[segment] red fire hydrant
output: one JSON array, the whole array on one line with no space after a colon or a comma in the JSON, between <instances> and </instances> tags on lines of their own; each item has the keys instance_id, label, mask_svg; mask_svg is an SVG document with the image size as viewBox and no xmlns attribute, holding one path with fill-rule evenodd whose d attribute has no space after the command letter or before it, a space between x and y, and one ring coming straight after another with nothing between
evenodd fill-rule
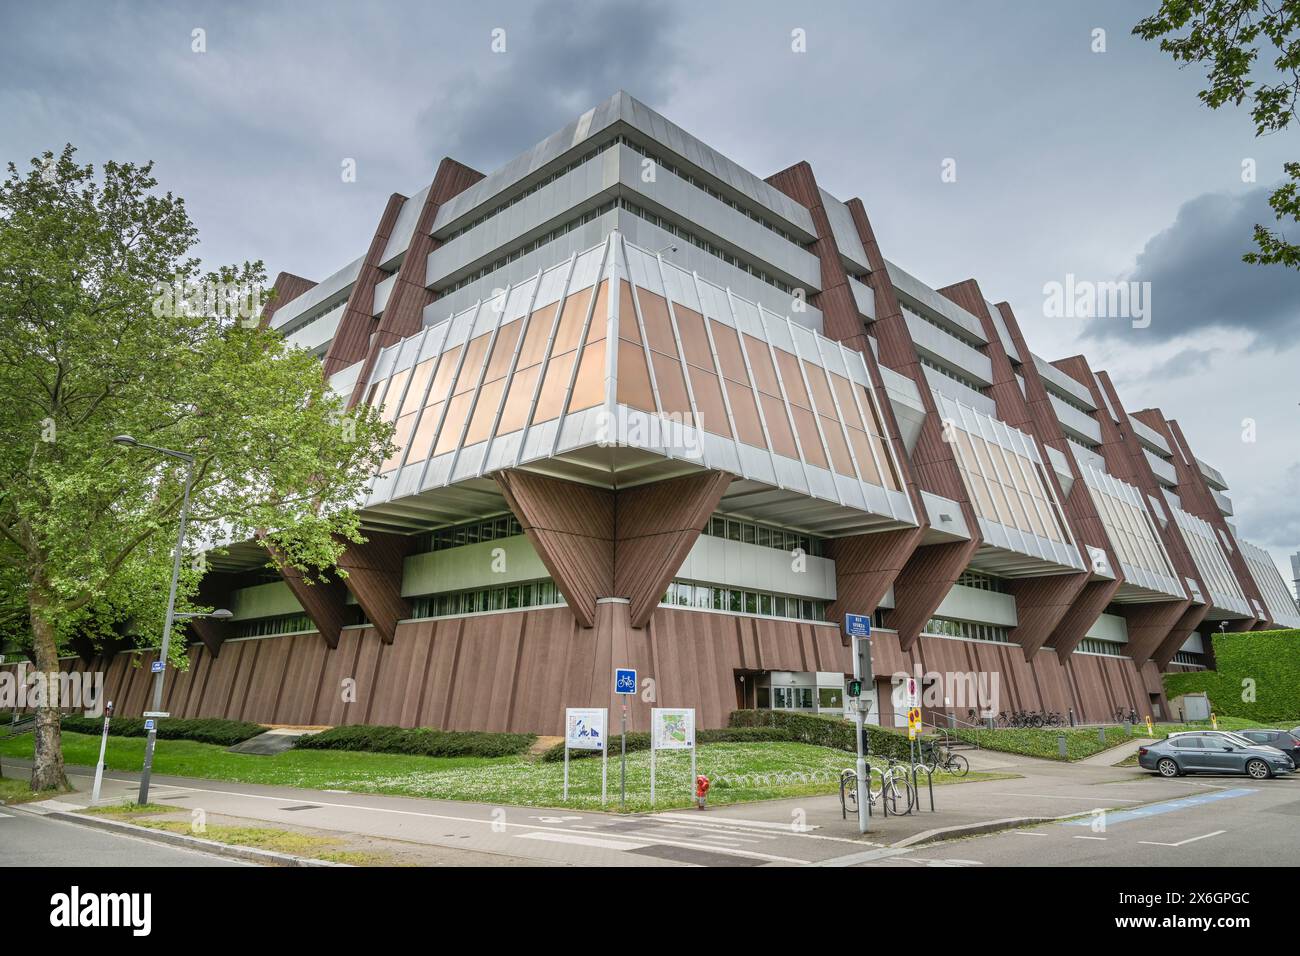
<instances>
[{"instance_id":1,"label":"red fire hydrant","mask_svg":"<svg viewBox=\"0 0 1300 956\"><path fill-rule=\"evenodd\" d=\"M707 776L701 774L696 777L696 790L697 808L700 810L705 810L706 796L710 786Z\"/></svg>"}]
</instances>

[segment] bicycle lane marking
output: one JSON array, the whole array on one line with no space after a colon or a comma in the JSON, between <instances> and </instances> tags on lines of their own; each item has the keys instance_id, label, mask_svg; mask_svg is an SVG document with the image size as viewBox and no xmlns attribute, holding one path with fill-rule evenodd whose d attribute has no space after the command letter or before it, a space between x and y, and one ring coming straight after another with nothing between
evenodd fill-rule
<instances>
[{"instance_id":1,"label":"bicycle lane marking","mask_svg":"<svg viewBox=\"0 0 1300 956\"><path fill-rule=\"evenodd\" d=\"M1134 820L1197 807L1222 800L1251 795L1260 792L1253 788L1234 788L1215 792L1191 796L1162 802L1127 810L1106 812L1105 820L1107 827ZM1063 826L1092 826L1094 821L1091 817L1063 822Z\"/></svg>"}]
</instances>

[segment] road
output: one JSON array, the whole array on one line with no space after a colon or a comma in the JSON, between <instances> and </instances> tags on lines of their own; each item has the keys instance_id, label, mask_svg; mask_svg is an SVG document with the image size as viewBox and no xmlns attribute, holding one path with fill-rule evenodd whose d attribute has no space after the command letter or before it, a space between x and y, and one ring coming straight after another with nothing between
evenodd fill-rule
<instances>
[{"instance_id":1,"label":"road","mask_svg":"<svg viewBox=\"0 0 1300 956\"><path fill-rule=\"evenodd\" d=\"M1240 777L1192 777L1201 792L1190 796L1076 821L1021 828L990 835L946 842L903 852L887 851L862 865L909 868L916 866L1000 866L1211 867L1223 870L1234 867L1300 864L1300 774L1287 778L1257 782Z\"/></svg>"},{"instance_id":2,"label":"road","mask_svg":"<svg viewBox=\"0 0 1300 956\"><path fill-rule=\"evenodd\" d=\"M245 864L195 851L167 846L129 836L118 835L52 819L22 810L0 807L0 867L25 866L111 867L194 866L239 866Z\"/></svg>"}]
</instances>

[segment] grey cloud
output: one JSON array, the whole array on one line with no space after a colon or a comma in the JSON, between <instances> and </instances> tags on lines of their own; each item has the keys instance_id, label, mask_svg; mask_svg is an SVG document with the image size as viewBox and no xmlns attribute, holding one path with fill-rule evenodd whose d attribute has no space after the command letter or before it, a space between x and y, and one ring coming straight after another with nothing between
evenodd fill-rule
<instances>
[{"instance_id":1,"label":"grey cloud","mask_svg":"<svg viewBox=\"0 0 1300 956\"><path fill-rule=\"evenodd\" d=\"M1137 370L1120 378L1122 384L1146 380L1166 381L1170 379L1181 378L1209 370L1218 353L1209 349L1185 348L1163 361L1144 369Z\"/></svg>"},{"instance_id":2,"label":"grey cloud","mask_svg":"<svg viewBox=\"0 0 1300 956\"><path fill-rule=\"evenodd\" d=\"M653 105L665 100L673 86L673 68L679 57L666 27L672 20L662 4L647 4L632 0L595 4L563 0L534 7L528 21L514 24L512 18L503 18L506 52L474 59L456 77L440 83L435 99L422 110L418 121L433 156L447 155L487 173L561 127L620 88ZM491 37L486 30L480 39L486 52Z\"/></svg>"},{"instance_id":3,"label":"grey cloud","mask_svg":"<svg viewBox=\"0 0 1300 956\"><path fill-rule=\"evenodd\" d=\"M1165 341L1213 330L1243 331L1254 335L1254 345L1291 344L1300 330L1300 273L1281 266L1257 266L1244 263L1240 257L1252 247L1253 227L1258 223L1274 223L1274 216L1266 201L1271 189L1262 186L1240 194L1207 193L1185 202L1172 223L1147 241L1127 280L1150 283L1151 325L1140 334L1152 341ZM1122 337L1132 341L1130 324L1100 317L1089 324L1086 334L1092 337Z\"/></svg>"}]
</instances>

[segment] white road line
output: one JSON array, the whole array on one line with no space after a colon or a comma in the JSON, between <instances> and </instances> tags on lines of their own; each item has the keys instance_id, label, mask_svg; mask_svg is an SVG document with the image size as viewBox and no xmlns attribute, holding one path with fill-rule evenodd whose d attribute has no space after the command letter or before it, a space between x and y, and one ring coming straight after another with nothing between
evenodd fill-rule
<instances>
[{"instance_id":1,"label":"white road line","mask_svg":"<svg viewBox=\"0 0 1300 956\"><path fill-rule=\"evenodd\" d=\"M2 813L0 813L0 819L4 819L9 818L12 816L10 814Z\"/></svg>"},{"instance_id":2,"label":"white road line","mask_svg":"<svg viewBox=\"0 0 1300 956\"><path fill-rule=\"evenodd\" d=\"M875 849L820 861L810 864L817 867L848 867L867 862L886 859L899 856L913 852L914 848L879 847Z\"/></svg>"},{"instance_id":3,"label":"white road line","mask_svg":"<svg viewBox=\"0 0 1300 956\"><path fill-rule=\"evenodd\" d=\"M649 846L650 842L636 842L624 840L616 840L579 834L540 832L533 832L524 834L516 834L517 838L592 847L621 851L625 852L630 850L639 849Z\"/></svg>"},{"instance_id":4,"label":"white road line","mask_svg":"<svg viewBox=\"0 0 1300 956\"><path fill-rule=\"evenodd\" d=\"M758 844L764 839L771 841L776 838L764 835L747 835L743 837L738 835L726 832L718 833L709 833L696 828L673 824L658 824L646 828L649 833L658 830L672 830L689 832L699 839L713 839L727 841L733 841Z\"/></svg>"},{"instance_id":5,"label":"white road line","mask_svg":"<svg viewBox=\"0 0 1300 956\"><path fill-rule=\"evenodd\" d=\"M1046 834L1039 832L1035 832L1016 830L1011 830L1010 833L1023 836L1032 837L1045 837Z\"/></svg>"},{"instance_id":6,"label":"white road line","mask_svg":"<svg viewBox=\"0 0 1300 956\"><path fill-rule=\"evenodd\" d=\"M990 795L1002 795L1020 797L1026 797L1060 799L1091 802L1095 804L1097 797L1092 795L1087 797L1068 795L1001 792L994 792ZM1107 800L1117 803L1141 803L1139 799L1108 797Z\"/></svg>"},{"instance_id":7,"label":"white road line","mask_svg":"<svg viewBox=\"0 0 1300 956\"><path fill-rule=\"evenodd\" d=\"M1086 840L1095 840L1104 841L1109 839L1105 837L1087 836L1077 835L1072 837L1075 839Z\"/></svg>"},{"instance_id":8,"label":"white road line","mask_svg":"<svg viewBox=\"0 0 1300 956\"><path fill-rule=\"evenodd\" d=\"M1140 844L1155 845L1169 847L1179 847L1190 843L1223 834L1226 830L1220 830L1174 843L1169 843L1154 841L1136 841Z\"/></svg>"},{"instance_id":9,"label":"white road line","mask_svg":"<svg viewBox=\"0 0 1300 956\"><path fill-rule=\"evenodd\" d=\"M721 816L716 816L706 819L702 819L682 813L674 812L661 812L648 815L652 818L669 820L673 822L701 825L722 825L788 832L792 830L791 823L774 821L752 820ZM812 830L819 829L819 827L808 825L805 829Z\"/></svg>"},{"instance_id":10,"label":"white road line","mask_svg":"<svg viewBox=\"0 0 1300 956\"><path fill-rule=\"evenodd\" d=\"M699 820L684 815L666 814L656 814L652 816L672 819L699 829L713 828L734 832L741 832L756 836L764 836L766 832L750 829L756 822L731 822L730 818L715 818L707 820ZM816 827L808 826L800 831L791 824L775 824L762 820L763 825L770 827L775 836L791 835L813 840L840 842L860 846L864 845L862 840L806 832Z\"/></svg>"}]
</instances>

